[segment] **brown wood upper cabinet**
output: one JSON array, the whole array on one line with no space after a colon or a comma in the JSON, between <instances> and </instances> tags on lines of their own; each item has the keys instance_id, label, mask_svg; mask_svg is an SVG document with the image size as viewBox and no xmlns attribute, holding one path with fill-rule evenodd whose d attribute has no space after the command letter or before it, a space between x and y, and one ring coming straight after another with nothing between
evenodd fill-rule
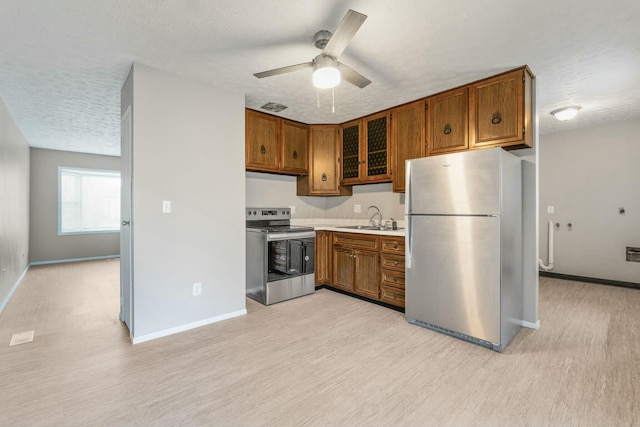
<instances>
[{"instance_id":1,"label":"brown wood upper cabinet","mask_svg":"<svg viewBox=\"0 0 640 427\"><path fill-rule=\"evenodd\" d=\"M385 111L354 121L346 123L341 126L341 141L341 184L355 184L379 182L387 182L391 181L390 166L390 111Z\"/></svg>"},{"instance_id":2,"label":"brown wood upper cabinet","mask_svg":"<svg viewBox=\"0 0 640 427\"><path fill-rule=\"evenodd\" d=\"M278 171L280 167L280 142L281 118L245 109L246 143L245 147L246 151L245 160L247 170L253 170L273 172Z\"/></svg>"},{"instance_id":3,"label":"brown wood upper cabinet","mask_svg":"<svg viewBox=\"0 0 640 427\"><path fill-rule=\"evenodd\" d=\"M391 110L391 166L392 186L394 192L405 192L405 160L423 157L426 155L425 138L425 121L426 117L425 110L426 107L425 100L421 100Z\"/></svg>"},{"instance_id":4,"label":"brown wood upper cabinet","mask_svg":"<svg viewBox=\"0 0 640 427\"><path fill-rule=\"evenodd\" d=\"M470 148L480 148L498 146L506 148L523 148L532 147L532 135L531 122L532 118L531 103L532 74L526 66L510 72L477 82L469 86L469 94Z\"/></svg>"},{"instance_id":5,"label":"brown wood upper cabinet","mask_svg":"<svg viewBox=\"0 0 640 427\"><path fill-rule=\"evenodd\" d=\"M337 196L352 195L351 187L341 186L339 180L338 155L338 139L340 128L336 125L312 125L309 129L309 174L306 176L299 176L297 182L297 196Z\"/></svg>"},{"instance_id":6,"label":"brown wood upper cabinet","mask_svg":"<svg viewBox=\"0 0 640 427\"><path fill-rule=\"evenodd\" d=\"M303 175L308 173L308 154L309 126L287 120L282 120L281 169L287 172Z\"/></svg>"},{"instance_id":7,"label":"brown wood upper cabinet","mask_svg":"<svg viewBox=\"0 0 640 427\"><path fill-rule=\"evenodd\" d=\"M469 109L468 96L469 91L468 87L464 87L455 89L427 98L427 155L431 155L466 150L469 148L468 139L469 128L468 113Z\"/></svg>"},{"instance_id":8,"label":"brown wood upper cabinet","mask_svg":"<svg viewBox=\"0 0 640 427\"><path fill-rule=\"evenodd\" d=\"M307 149L309 136L308 125L285 120L278 117L247 109L246 110L246 147L245 165L247 170L270 172L276 172L285 174L304 175L308 173L308 154Z\"/></svg>"}]
</instances>

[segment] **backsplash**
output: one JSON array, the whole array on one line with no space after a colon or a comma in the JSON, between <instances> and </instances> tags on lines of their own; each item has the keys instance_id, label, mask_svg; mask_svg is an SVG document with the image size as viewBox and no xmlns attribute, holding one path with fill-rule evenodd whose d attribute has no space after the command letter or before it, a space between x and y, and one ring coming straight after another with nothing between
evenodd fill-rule
<instances>
[{"instance_id":1,"label":"backsplash","mask_svg":"<svg viewBox=\"0 0 640 427\"><path fill-rule=\"evenodd\" d=\"M246 172L246 206L258 207L267 206L295 206L295 213L292 218L325 218L348 219L367 219L374 213L373 209L367 213L367 206L374 205L379 208L385 220L391 217L397 220L402 220L404 215L404 194L392 192L392 183L360 185L353 186L353 195L348 197L300 197L296 195L296 177L254 172ZM357 203L361 205L361 213L354 213L354 207Z\"/></svg>"}]
</instances>

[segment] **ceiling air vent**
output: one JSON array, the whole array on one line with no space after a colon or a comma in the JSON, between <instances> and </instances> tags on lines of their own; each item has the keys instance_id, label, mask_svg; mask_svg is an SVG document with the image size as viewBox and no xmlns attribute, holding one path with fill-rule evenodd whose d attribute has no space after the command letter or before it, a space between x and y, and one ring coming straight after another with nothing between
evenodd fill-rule
<instances>
[{"instance_id":1,"label":"ceiling air vent","mask_svg":"<svg viewBox=\"0 0 640 427\"><path fill-rule=\"evenodd\" d=\"M260 107L261 108L269 111L276 112L276 113L288 108L287 106L280 104L272 102L267 103Z\"/></svg>"}]
</instances>

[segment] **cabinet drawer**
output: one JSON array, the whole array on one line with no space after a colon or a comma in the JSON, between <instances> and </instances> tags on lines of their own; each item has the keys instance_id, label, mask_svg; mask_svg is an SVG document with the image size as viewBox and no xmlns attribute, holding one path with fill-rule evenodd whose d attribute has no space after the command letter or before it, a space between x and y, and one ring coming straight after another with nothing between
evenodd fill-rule
<instances>
[{"instance_id":1,"label":"cabinet drawer","mask_svg":"<svg viewBox=\"0 0 640 427\"><path fill-rule=\"evenodd\" d=\"M381 253L381 266L383 269L394 270L404 272L405 270L405 257L402 255Z\"/></svg>"},{"instance_id":2,"label":"cabinet drawer","mask_svg":"<svg viewBox=\"0 0 640 427\"><path fill-rule=\"evenodd\" d=\"M405 285L405 276L404 272L386 270L382 270L381 277L381 284L384 285L404 289Z\"/></svg>"},{"instance_id":3,"label":"cabinet drawer","mask_svg":"<svg viewBox=\"0 0 640 427\"><path fill-rule=\"evenodd\" d=\"M380 290L380 301L383 302L401 307L405 307L405 293L404 289L400 289L398 288L381 285Z\"/></svg>"},{"instance_id":4,"label":"cabinet drawer","mask_svg":"<svg viewBox=\"0 0 640 427\"><path fill-rule=\"evenodd\" d=\"M382 252L395 253L404 255L405 251L405 242L404 238L394 237L381 237L381 247Z\"/></svg>"},{"instance_id":5,"label":"cabinet drawer","mask_svg":"<svg viewBox=\"0 0 640 427\"><path fill-rule=\"evenodd\" d=\"M375 250L379 250L379 240L377 236L364 234L350 233L343 233L335 232L333 235L333 243L334 245L368 249Z\"/></svg>"}]
</instances>

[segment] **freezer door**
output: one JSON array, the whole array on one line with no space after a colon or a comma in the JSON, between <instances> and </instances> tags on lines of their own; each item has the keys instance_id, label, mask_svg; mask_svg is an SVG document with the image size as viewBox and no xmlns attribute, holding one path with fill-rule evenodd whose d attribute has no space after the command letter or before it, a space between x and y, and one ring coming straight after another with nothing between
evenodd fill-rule
<instances>
[{"instance_id":1,"label":"freezer door","mask_svg":"<svg viewBox=\"0 0 640 427\"><path fill-rule=\"evenodd\" d=\"M407 193L406 214L478 215L487 214L500 215L500 185L502 149L489 149L415 159L408 161L407 170Z\"/></svg>"},{"instance_id":2,"label":"freezer door","mask_svg":"<svg viewBox=\"0 0 640 427\"><path fill-rule=\"evenodd\" d=\"M411 257L406 270L406 317L496 344L500 343L500 223L499 217L447 216L409 216L407 255Z\"/></svg>"}]
</instances>

